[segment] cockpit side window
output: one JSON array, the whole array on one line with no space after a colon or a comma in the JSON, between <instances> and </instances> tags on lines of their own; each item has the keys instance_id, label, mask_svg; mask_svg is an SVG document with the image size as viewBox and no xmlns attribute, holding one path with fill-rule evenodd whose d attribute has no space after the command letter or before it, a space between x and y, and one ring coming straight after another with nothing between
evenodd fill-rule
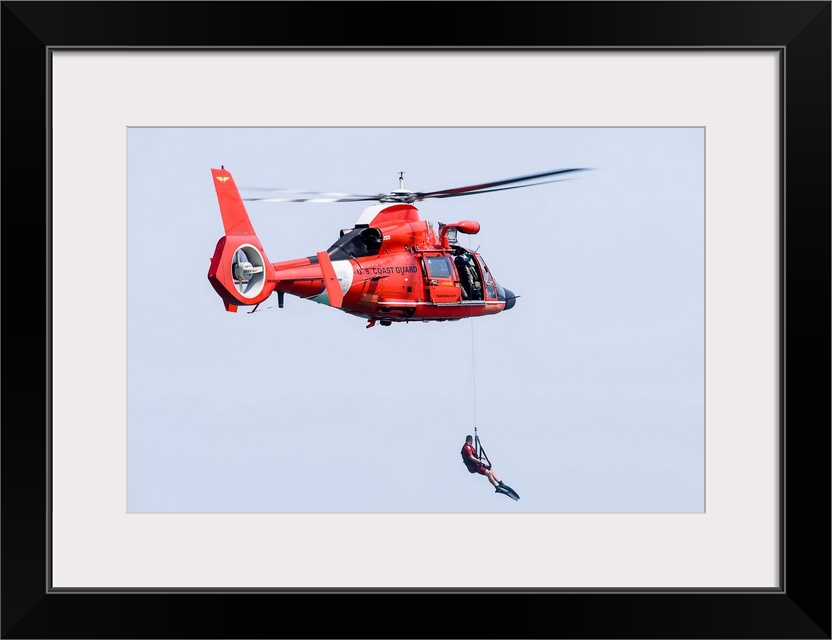
<instances>
[{"instance_id":1,"label":"cockpit side window","mask_svg":"<svg viewBox=\"0 0 832 640\"><path fill-rule=\"evenodd\" d=\"M496 286L493 277L484 261L480 255L476 254L477 260L481 268L486 287L486 295L488 298L492 298L496 297Z\"/></svg>"}]
</instances>

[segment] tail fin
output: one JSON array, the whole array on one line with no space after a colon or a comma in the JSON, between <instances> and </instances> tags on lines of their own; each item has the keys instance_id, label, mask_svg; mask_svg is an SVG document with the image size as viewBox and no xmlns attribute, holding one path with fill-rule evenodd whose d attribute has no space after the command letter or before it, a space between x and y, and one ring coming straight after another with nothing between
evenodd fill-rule
<instances>
[{"instance_id":1,"label":"tail fin","mask_svg":"<svg viewBox=\"0 0 832 640\"><path fill-rule=\"evenodd\" d=\"M218 242L209 267L208 279L223 301L227 311L235 312L240 305L255 305L268 298L275 288L274 271L254 230L243 202L233 178L226 169L211 169L216 191L225 234Z\"/></svg>"},{"instance_id":2,"label":"tail fin","mask_svg":"<svg viewBox=\"0 0 832 640\"><path fill-rule=\"evenodd\" d=\"M233 177L226 169L211 169L217 194L221 214L226 235L255 235L255 233Z\"/></svg>"}]
</instances>

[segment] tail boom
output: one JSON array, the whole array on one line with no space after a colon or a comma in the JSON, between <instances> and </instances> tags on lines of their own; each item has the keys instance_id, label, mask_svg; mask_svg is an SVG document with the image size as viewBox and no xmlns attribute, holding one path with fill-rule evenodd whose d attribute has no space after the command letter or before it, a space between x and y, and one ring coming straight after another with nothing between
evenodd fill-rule
<instances>
[{"instance_id":1,"label":"tail boom","mask_svg":"<svg viewBox=\"0 0 832 640\"><path fill-rule=\"evenodd\" d=\"M251 223L250 219L233 178L229 172L222 168L212 170L225 235L218 240L207 275L210 283L222 300L227 311L236 312L239 306L258 305L276 291L280 297L287 293L302 298L311 299L340 309L345 294L336 269L327 252L319 252L316 256L275 263L269 262ZM348 288L352 279L346 276L343 287Z\"/></svg>"}]
</instances>

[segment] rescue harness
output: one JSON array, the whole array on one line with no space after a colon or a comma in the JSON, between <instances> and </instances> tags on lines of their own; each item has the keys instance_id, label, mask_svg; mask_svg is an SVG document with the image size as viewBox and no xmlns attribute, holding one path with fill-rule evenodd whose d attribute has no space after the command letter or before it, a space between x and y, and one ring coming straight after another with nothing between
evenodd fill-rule
<instances>
[{"instance_id":1,"label":"rescue harness","mask_svg":"<svg viewBox=\"0 0 832 640\"><path fill-rule=\"evenodd\" d=\"M475 455L483 461L483 465L488 469L490 469L492 465L485 451L477 434L477 428L475 424L474 431L474 443Z\"/></svg>"}]
</instances>

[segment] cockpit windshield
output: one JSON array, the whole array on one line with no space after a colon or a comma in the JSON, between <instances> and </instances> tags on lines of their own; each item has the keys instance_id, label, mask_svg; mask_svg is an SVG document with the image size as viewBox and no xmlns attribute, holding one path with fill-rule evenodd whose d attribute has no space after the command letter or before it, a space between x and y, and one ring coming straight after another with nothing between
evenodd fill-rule
<instances>
[{"instance_id":1,"label":"cockpit windshield","mask_svg":"<svg viewBox=\"0 0 832 640\"><path fill-rule=\"evenodd\" d=\"M372 227L360 227L347 232L335 243L328 250L328 254L332 260L347 260L361 257L378 255L382 242L382 235L379 229Z\"/></svg>"}]
</instances>

